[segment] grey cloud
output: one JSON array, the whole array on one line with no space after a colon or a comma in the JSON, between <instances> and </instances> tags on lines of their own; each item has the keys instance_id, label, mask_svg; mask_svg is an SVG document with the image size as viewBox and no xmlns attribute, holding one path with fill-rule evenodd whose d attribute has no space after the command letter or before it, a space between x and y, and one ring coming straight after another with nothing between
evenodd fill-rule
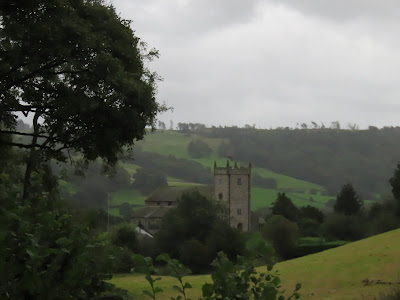
<instances>
[{"instance_id":1,"label":"grey cloud","mask_svg":"<svg viewBox=\"0 0 400 300\"><path fill-rule=\"evenodd\" d=\"M198 122L217 125L234 125L255 124L262 127L289 126L294 127L298 123L313 121L327 125L338 119L344 126L349 122L356 123L362 126L375 125L379 126L397 124L397 113L400 109L400 58L398 54L399 40L395 19L386 20L383 15L393 1L383 2L378 10L368 1L330 1L297 1L291 0L255 2L248 6L249 1L187 1L183 0L169 1L153 0L143 1L113 0L123 16L133 20L133 27L143 39L160 50L161 58L149 66L166 79L159 86L158 99L174 107L174 111L160 116L167 124L171 118L175 122ZM364 2L363 9L358 7Z\"/></svg>"},{"instance_id":2,"label":"grey cloud","mask_svg":"<svg viewBox=\"0 0 400 300\"><path fill-rule=\"evenodd\" d=\"M276 4L282 4L287 5L306 14L309 14L338 21L351 21L357 18L398 19L400 16L400 1L396 0L386 0L384 1L372 0L299 0L270 0Z\"/></svg>"}]
</instances>

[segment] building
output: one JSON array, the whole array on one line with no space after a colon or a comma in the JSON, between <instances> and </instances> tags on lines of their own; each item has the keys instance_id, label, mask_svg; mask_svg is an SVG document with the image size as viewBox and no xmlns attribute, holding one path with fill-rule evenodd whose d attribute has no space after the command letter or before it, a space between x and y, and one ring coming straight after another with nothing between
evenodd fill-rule
<instances>
[{"instance_id":1,"label":"building","mask_svg":"<svg viewBox=\"0 0 400 300\"><path fill-rule=\"evenodd\" d=\"M181 198L182 194L190 192L196 189L202 194L211 198L213 194L213 188L210 186L187 187L177 186L165 186L157 189L145 200L145 207L133 213L131 217L131 222L137 225L152 234L154 234L160 228L162 219L169 210L176 205L178 199Z\"/></svg>"},{"instance_id":2,"label":"building","mask_svg":"<svg viewBox=\"0 0 400 300\"><path fill-rule=\"evenodd\" d=\"M228 212L231 226L243 231L250 231L251 227L250 196L251 182L251 164L247 167L238 167L236 163L232 166L229 165L229 161L227 161L226 167L218 167L214 162L214 170L215 186L206 186L190 187L172 186L160 187L147 198L145 202L145 207L133 213L131 219L132 222L152 234L153 234L160 228L162 219L169 210L176 205L178 199L185 193L190 192L196 189L202 194L208 197L214 197L216 200L225 202L228 208Z\"/></svg>"},{"instance_id":3,"label":"building","mask_svg":"<svg viewBox=\"0 0 400 300\"><path fill-rule=\"evenodd\" d=\"M231 226L243 231L250 231L251 225L251 213L250 209L251 193L251 164L246 167L237 167L236 161L232 167L229 164L228 160L225 167L217 167L216 161L214 164L214 175L215 181L214 196L216 200L225 201L228 207L229 217Z\"/></svg>"}]
</instances>

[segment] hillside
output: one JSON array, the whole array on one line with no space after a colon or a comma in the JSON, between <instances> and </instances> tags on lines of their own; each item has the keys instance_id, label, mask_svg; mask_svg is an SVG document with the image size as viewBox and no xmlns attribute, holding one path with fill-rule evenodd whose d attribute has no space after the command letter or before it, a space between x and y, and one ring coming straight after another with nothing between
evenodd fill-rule
<instances>
[{"instance_id":1,"label":"hillside","mask_svg":"<svg viewBox=\"0 0 400 300\"><path fill-rule=\"evenodd\" d=\"M352 299L371 300L378 294L383 291L399 285L390 285L386 283L400 281L400 256L398 255L400 247L400 229L398 229L339 247L296 259L278 263L274 268L280 272L283 283L283 288L290 291L298 282L302 283L301 299L313 299L348 300ZM131 275L117 275L110 281L119 287L127 289L135 299L146 299L147 296L140 295L147 287L144 277L138 273ZM187 281L193 285L193 289L188 292L190 299L197 299L201 294L201 286L206 282L210 281L209 275L186 276ZM157 299L167 299L176 294L171 287L176 283L173 278L163 275L160 285L165 291ZM365 286L362 281L367 279L373 283ZM378 279L385 284L375 284Z\"/></svg>"},{"instance_id":2,"label":"hillside","mask_svg":"<svg viewBox=\"0 0 400 300\"><path fill-rule=\"evenodd\" d=\"M218 149L228 140L223 138L213 138L198 134L186 134L178 131L158 130L145 136L144 140L137 142L134 152L135 160L131 161L126 161L120 164L128 173L131 177L139 167L151 167L159 169L167 174L168 186L193 186L207 184L206 182L199 182L194 179L182 178L188 175L177 176L180 174L170 175L171 169L175 171L177 162L185 162L198 164L198 168L189 168L189 172L195 173L201 167L207 169L207 175L209 179L208 184L212 184L212 169L215 161L220 166L225 165L228 158L219 156ZM320 208L324 208L326 203L334 197L324 195L324 188L319 185L274 172L268 169L252 163L253 169L252 176L257 176L261 180L272 180L276 182L276 188L262 188L253 184L251 209L255 210L261 207L269 207L276 198L278 191L285 191L289 193L294 203L299 206L310 205ZM113 193L111 204L115 206L126 202L137 207L143 204L146 197L132 190L121 190ZM190 142L200 140L204 142L213 150L210 156L203 158L192 158L189 154L187 149ZM118 208L112 208L111 213L118 215ZM249 162L238 162L244 165Z\"/></svg>"}]
</instances>

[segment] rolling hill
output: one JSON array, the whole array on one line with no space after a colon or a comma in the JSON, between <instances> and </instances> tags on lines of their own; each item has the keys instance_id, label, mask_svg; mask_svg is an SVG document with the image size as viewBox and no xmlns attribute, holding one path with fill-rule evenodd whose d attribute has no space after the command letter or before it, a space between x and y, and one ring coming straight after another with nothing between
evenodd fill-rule
<instances>
[{"instance_id":1,"label":"rolling hill","mask_svg":"<svg viewBox=\"0 0 400 300\"><path fill-rule=\"evenodd\" d=\"M156 153L162 156L166 161L171 156L189 161L194 161L211 170L215 162L220 166L226 164L227 158L218 156L218 149L222 143L227 141L222 138L213 138L207 137L197 134L188 135L177 131L159 130L145 136L144 140L137 142L136 147L140 148L143 152ZM297 206L311 205L320 208L324 208L326 203L334 197L325 195L325 191L322 186L281 174L253 164L253 170L252 174L264 178L276 180L277 186L275 189L270 189L252 186L252 200L251 209L255 210L261 207L269 207L276 198L276 194L280 191L285 191L289 193L292 200ZM143 204L146 197L131 191L118 191L112 195L112 205L118 205L125 202L136 205ZM209 157L203 158L191 158L187 150L189 143L195 140L200 140L208 144L213 152ZM192 186L201 185L201 183L193 182L180 178L168 176L167 179L169 186ZM140 166L140 159L132 162L126 161L120 165L132 176ZM111 213L118 214L118 209L113 209ZM248 164L248 162L239 162L239 164Z\"/></svg>"},{"instance_id":2,"label":"rolling hill","mask_svg":"<svg viewBox=\"0 0 400 300\"><path fill-rule=\"evenodd\" d=\"M387 291L394 287L400 287L400 258L399 254L400 244L400 229L399 229L318 253L279 263L273 268L280 272L284 290L291 291L297 282L302 283L301 294L301 299L358 300L372 300L383 291ZM118 287L127 289L134 299L146 299L147 296L142 295L142 291L148 287L143 275L139 274L116 275L111 281ZM185 276L185 278L194 288L188 291L188 295L192 300L201 297L201 286L206 282L210 282L210 275ZM176 284L176 280L168 276L161 276L163 280L156 282L165 291L158 296L159 300L167 299L177 295L172 286Z\"/></svg>"}]
</instances>

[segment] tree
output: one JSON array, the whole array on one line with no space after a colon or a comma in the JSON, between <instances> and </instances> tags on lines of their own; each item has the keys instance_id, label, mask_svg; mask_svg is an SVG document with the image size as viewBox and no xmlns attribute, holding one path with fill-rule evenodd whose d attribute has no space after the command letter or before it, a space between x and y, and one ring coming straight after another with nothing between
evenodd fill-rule
<instances>
[{"instance_id":1,"label":"tree","mask_svg":"<svg viewBox=\"0 0 400 300\"><path fill-rule=\"evenodd\" d=\"M398 206L398 213L400 216L400 163L398 163L393 175L393 177L391 177L389 181L392 187L392 191L393 197L397 200Z\"/></svg>"},{"instance_id":2,"label":"tree","mask_svg":"<svg viewBox=\"0 0 400 300\"><path fill-rule=\"evenodd\" d=\"M299 229L296 223L292 222L283 216L281 215L274 215L268 218L262 229L262 234L264 238L272 242L274 248L279 256L283 258L290 257L293 250L297 243L297 240L299 236Z\"/></svg>"},{"instance_id":3,"label":"tree","mask_svg":"<svg viewBox=\"0 0 400 300\"><path fill-rule=\"evenodd\" d=\"M23 1L11 0L0 3L0 50L1 54L0 75L0 135L30 136L30 143L0 139L0 143L29 149L29 157L25 174L23 199L28 197L32 172L40 166L40 162L51 158L65 159L65 150L79 151L85 159L93 160L100 156L105 162L112 164L116 162L123 146L132 146L134 141L143 138L146 126L153 126L156 114L163 109L155 100L157 74L151 72L144 67L144 61L158 56L158 52L153 49L147 52L144 43L134 35L129 22L120 18L112 6L106 5L100 0L41 0ZM33 132L20 132L14 129L18 114L31 115L33 120Z\"/></svg>"},{"instance_id":4,"label":"tree","mask_svg":"<svg viewBox=\"0 0 400 300\"><path fill-rule=\"evenodd\" d=\"M363 202L359 197L351 184L347 184L343 185L341 190L337 196L335 205L334 206L334 211L338 213L342 213L346 215L353 215L358 214L363 206Z\"/></svg>"},{"instance_id":5,"label":"tree","mask_svg":"<svg viewBox=\"0 0 400 300\"><path fill-rule=\"evenodd\" d=\"M160 229L155 236L156 241L161 252L166 252L173 257L178 258L184 262L192 271L203 271L208 269L213 258L217 255L218 251L224 251L231 259L235 259L237 255L244 252L244 243L243 236L237 229L230 227L228 220L225 216L226 208L219 203L215 202L195 190L182 195L178 202L177 206L169 211L162 220L162 224ZM196 249L196 254L201 257L193 257L193 249Z\"/></svg>"},{"instance_id":6,"label":"tree","mask_svg":"<svg viewBox=\"0 0 400 300\"><path fill-rule=\"evenodd\" d=\"M196 141L191 141L188 145L187 149L189 154L192 158L202 158L207 157L211 155L213 151L212 150L209 146L208 144L201 140L194 140Z\"/></svg>"},{"instance_id":7,"label":"tree","mask_svg":"<svg viewBox=\"0 0 400 300\"><path fill-rule=\"evenodd\" d=\"M134 181L132 186L137 189L142 193L146 195L152 192L156 189L161 186L167 186L167 179L165 174L160 171L152 169L139 168L133 176Z\"/></svg>"},{"instance_id":8,"label":"tree","mask_svg":"<svg viewBox=\"0 0 400 300\"><path fill-rule=\"evenodd\" d=\"M271 208L273 214L276 215L281 215L288 219L292 221L296 221L298 217L298 209L292 202L285 194L286 193L278 193L277 199L276 199Z\"/></svg>"}]
</instances>

